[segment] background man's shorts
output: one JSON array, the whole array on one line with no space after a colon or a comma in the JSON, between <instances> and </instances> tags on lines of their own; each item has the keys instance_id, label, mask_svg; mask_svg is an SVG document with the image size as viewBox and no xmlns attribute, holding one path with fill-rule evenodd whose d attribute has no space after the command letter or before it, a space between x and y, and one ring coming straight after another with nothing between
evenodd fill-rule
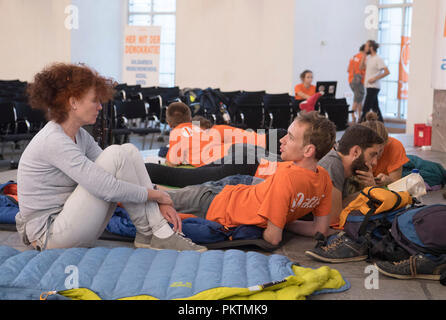
<instances>
[{"instance_id":1,"label":"background man's shorts","mask_svg":"<svg viewBox=\"0 0 446 320\"><path fill-rule=\"evenodd\" d=\"M350 82L350 86L354 94L354 102L361 103L362 103L363 99L364 99L365 91L364 86L361 82L362 80L362 76L357 74L358 75L355 75L351 83Z\"/></svg>"}]
</instances>

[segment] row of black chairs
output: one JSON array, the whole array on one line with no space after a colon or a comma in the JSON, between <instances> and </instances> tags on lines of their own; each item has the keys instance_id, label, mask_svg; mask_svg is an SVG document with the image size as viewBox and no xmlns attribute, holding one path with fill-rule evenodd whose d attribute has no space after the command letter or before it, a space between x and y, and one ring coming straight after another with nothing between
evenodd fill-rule
<instances>
[{"instance_id":1,"label":"row of black chairs","mask_svg":"<svg viewBox=\"0 0 446 320\"><path fill-rule=\"evenodd\" d=\"M226 101L228 104L228 111L231 117L231 121L234 126L253 129L253 130L262 129L271 129L278 128L287 129L290 124L300 111L299 105L302 101L298 101L292 96L287 93L277 94L269 94L264 91L233 91L229 92L220 92L222 96L226 97ZM321 97L315 105L315 110L326 116L336 124L337 130L344 130L348 125L349 106L345 98L339 99ZM212 115L210 119L216 119Z\"/></svg>"},{"instance_id":2,"label":"row of black chairs","mask_svg":"<svg viewBox=\"0 0 446 320\"><path fill-rule=\"evenodd\" d=\"M21 141L30 141L45 124L47 122L42 111L31 108L29 104L25 102L15 101L13 102L0 102L0 142L2 146L0 157L3 157L5 144L10 142L17 147L17 143Z\"/></svg>"},{"instance_id":3,"label":"row of black chairs","mask_svg":"<svg viewBox=\"0 0 446 320\"><path fill-rule=\"evenodd\" d=\"M228 112L230 120L228 124L238 127L254 129L287 128L300 110L298 101L292 96L287 93L277 94L270 94L263 91L221 91L217 88L197 89L188 88L181 90L177 87L169 88L154 87L144 88L138 85L130 87L124 84L118 86L119 98L123 101L144 101L147 106L147 117L154 117L158 121L165 124L165 110L172 101L182 101L189 105L193 115L197 114L205 116L215 124L223 122L221 112ZM316 110L325 115L336 124L337 130L344 130L348 124L349 106L345 98L339 99L322 97L315 106ZM210 107L200 97L205 96L204 92L214 94L213 102L216 106ZM195 93L196 98L192 102L189 95L191 91Z\"/></svg>"},{"instance_id":4,"label":"row of black chairs","mask_svg":"<svg viewBox=\"0 0 446 320\"><path fill-rule=\"evenodd\" d=\"M138 85L132 86L125 84L119 84L116 88L116 95L113 100L103 105L107 118L110 123L109 127L112 140L109 144L128 142L129 134L136 134L144 137L143 144L144 149L146 136L152 134L151 149L155 134L160 134L161 139L166 130L165 114L168 105L175 101L183 101L189 105L194 114L198 110L215 124L222 119L221 112L227 112L229 116L229 124L237 127L254 129L287 128L299 111L299 103L287 93L279 94L269 94L264 91L221 91L217 89L185 89L181 90L177 87L168 88L162 87L149 87L145 88ZM5 101L0 101L0 142L14 142L22 140L30 140L46 122L41 112L37 110L32 110L26 101L26 83L17 82L7 83L0 81L0 94L4 87L11 96L4 97ZM338 130L343 130L347 127L349 107L345 99L325 99L321 98L315 108L324 114L336 124ZM215 95L215 108L206 107L200 98L205 91ZM193 91L197 94L193 102L185 95ZM164 124L163 133L160 124ZM4 145L2 144L2 155Z\"/></svg>"}]
</instances>

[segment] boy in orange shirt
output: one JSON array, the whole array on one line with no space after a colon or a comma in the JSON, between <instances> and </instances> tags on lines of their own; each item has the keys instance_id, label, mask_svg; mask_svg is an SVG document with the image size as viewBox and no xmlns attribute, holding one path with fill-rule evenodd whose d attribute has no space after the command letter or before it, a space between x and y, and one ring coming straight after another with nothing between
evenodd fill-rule
<instances>
[{"instance_id":1,"label":"boy in orange shirt","mask_svg":"<svg viewBox=\"0 0 446 320\"><path fill-rule=\"evenodd\" d=\"M204 117L194 117L196 121L192 122L191 112L189 107L185 104L180 102L175 102L168 106L166 114L166 121L172 129L169 138L169 149L166 156L166 165L173 166L187 164L198 167L221 161L232 161L232 156L227 155L238 148L233 148L236 144L256 146L248 150L255 149L253 153L266 154L265 150L269 148L266 134L259 134L253 131L244 130L226 125L215 125L210 128L207 128L209 124Z\"/></svg>"},{"instance_id":2,"label":"boy in orange shirt","mask_svg":"<svg viewBox=\"0 0 446 320\"><path fill-rule=\"evenodd\" d=\"M362 104L365 94L364 83L365 69L360 69L361 61L365 58L365 54L364 50L366 46L363 44L360 48L358 53L352 57L349 61L348 72L348 81L352 90L354 94L354 100L352 108L353 112L352 115L352 119L355 124L356 119L360 119L361 115L362 108Z\"/></svg>"},{"instance_id":3,"label":"boy in orange shirt","mask_svg":"<svg viewBox=\"0 0 446 320\"><path fill-rule=\"evenodd\" d=\"M205 183L201 185L189 186L182 189L165 191L171 196L175 210L184 213L193 213L199 217L218 222L226 227L234 227L240 225L254 225L264 228L263 237L269 243L276 245L280 243L284 229L306 236L313 236L318 232L327 234L330 222L332 184L329 175L326 170L316 164L334 145L336 133L334 124L316 112L310 112L298 116L288 129L288 134L281 139L281 158L288 163L278 168L276 172L270 178L256 185L228 185L223 187ZM314 221L308 221L296 220L313 211Z\"/></svg>"}]
</instances>

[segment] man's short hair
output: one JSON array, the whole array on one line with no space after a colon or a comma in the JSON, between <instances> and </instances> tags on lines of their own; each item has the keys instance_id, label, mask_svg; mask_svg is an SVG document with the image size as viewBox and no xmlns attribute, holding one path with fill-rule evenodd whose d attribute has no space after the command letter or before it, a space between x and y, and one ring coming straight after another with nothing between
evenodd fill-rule
<instances>
[{"instance_id":1,"label":"man's short hair","mask_svg":"<svg viewBox=\"0 0 446 320\"><path fill-rule=\"evenodd\" d=\"M359 49L359 51L363 52L365 49L365 44L362 44Z\"/></svg>"},{"instance_id":2,"label":"man's short hair","mask_svg":"<svg viewBox=\"0 0 446 320\"><path fill-rule=\"evenodd\" d=\"M335 124L315 110L310 112L302 112L296 117L295 121L309 125L307 129L304 134L303 141L304 139L304 145L313 144L316 148L315 159L319 160L325 156L333 147L336 139L336 128Z\"/></svg>"},{"instance_id":3,"label":"man's short hair","mask_svg":"<svg viewBox=\"0 0 446 320\"><path fill-rule=\"evenodd\" d=\"M337 147L337 151L344 155L348 155L352 147L359 146L363 151L371 147L376 144L380 145L384 143L384 140L379 136L377 132L363 125L358 124L348 127L340 140Z\"/></svg>"},{"instance_id":4,"label":"man's short hair","mask_svg":"<svg viewBox=\"0 0 446 320\"><path fill-rule=\"evenodd\" d=\"M185 103L179 102L172 102L167 108L166 115L166 119L172 126L174 128L179 125L183 123L192 122L191 110L190 109Z\"/></svg>"}]
</instances>

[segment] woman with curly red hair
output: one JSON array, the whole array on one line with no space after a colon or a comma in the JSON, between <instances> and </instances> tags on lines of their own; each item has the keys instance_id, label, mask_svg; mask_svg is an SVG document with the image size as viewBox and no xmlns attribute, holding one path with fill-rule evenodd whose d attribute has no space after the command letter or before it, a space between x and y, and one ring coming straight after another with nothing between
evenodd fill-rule
<instances>
[{"instance_id":1,"label":"woman with curly red hair","mask_svg":"<svg viewBox=\"0 0 446 320\"><path fill-rule=\"evenodd\" d=\"M82 126L95 123L102 103L110 100L114 95L113 83L86 66L59 63L51 65L35 75L34 82L29 85L28 90L29 100L32 107L44 111L49 121L31 141L23 153L19 163L17 179L18 185L19 212L16 218L17 228L25 244L31 244L38 250L75 247L91 247L103 232L116 208L117 202L121 202L127 211L137 230L134 246L158 249L191 250L206 251L205 247L199 246L181 235L181 222L169 196L163 191L155 190L138 150L132 144L114 145L102 150L94 140ZM168 221L174 225L174 230L169 226Z\"/></svg>"}]
</instances>

